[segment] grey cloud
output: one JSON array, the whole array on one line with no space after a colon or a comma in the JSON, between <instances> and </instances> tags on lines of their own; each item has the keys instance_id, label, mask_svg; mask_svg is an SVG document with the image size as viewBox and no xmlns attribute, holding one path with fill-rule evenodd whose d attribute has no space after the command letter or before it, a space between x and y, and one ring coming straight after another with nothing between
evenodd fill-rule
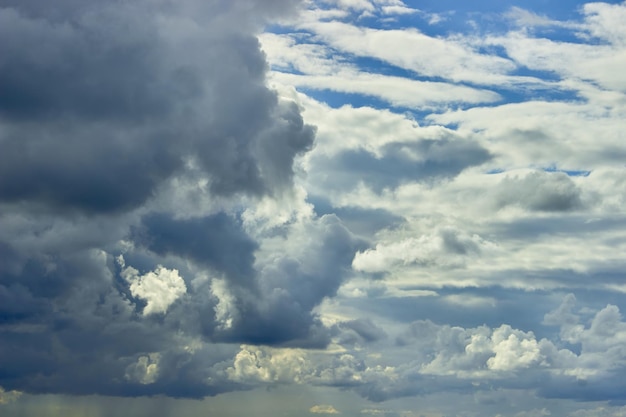
<instances>
[{"instance_id":1,"label":"grey cloud","mask_svg":"<svg viewBox=\"0 0 626 417\"><path fill-rule=\"evenodd\" d=\"M556 234L561 235L574 235L582 232L588 236L592 234L598 235L605 231L614 229L621 226L625 219L621 216L609 217L591 221L586 214L572 213L566 216L562 215L545 218L533 218L527 219L523 218L505 222L499 221L495 221L488 227L492 232L511 238L532 240L543 236Z\"/></svg>"},{"instance_id":2,"label":"grey cloud","mask_svg":"<svg viewBox=\"0 0 626 417\"><path fill-rule=\"evenodd\" d=\"M335 215L326 215L300 230L294 230L289 238L305 241L288 253L274 254L266 259L257 260L259 294L248 294L250 302L244 305L246 320L241 322L241 328L235 328L246 336L247 340L256 343L320 347L329 341L330 331L323 326L312 310L326 297L331 297L335 295L339 287L351 274L351 263L356 251L364 247L366 243L349 232Z\"/></svg>"},{"instance_id":3,"label":"grey cloud","mask_svg":"<svg viewBox=\"0 0 626 417\"><path fill-rule=\"evenodd\" d=\"M559 212L571 210L582 207L581 192L575 184L566 174L559 172L552 172L536 171L521 177L506 177L497 187L495 193L495 204L499 207L504 207L510 205L517 205L535 211Z\"/></svg>"},{"instance_id":4,"label":"grey cloud","mask_svg":"<svg viewBox=\"0 0 626 417\"><path fill-rule=\"evenodd\" d=\"M453 178L468 167L479 165L491 159L492 155L485 148L474 142L457 139L444 138L437 140L422 140L410 143L397 142L385 145L381 150L381 158L363 149L344 151L334 158L320 157L314 161L325 174L329 172L333 173L325 182L327 186L335 188L348 189L352 188L361 181L378 192L385 188L395 188L404 183L411 182L426 182L440 179Z\"/></svg>"},{"instance_id":5,"label":"grey cloud","mask_svg":"<svg viewBox=\"0 0 626 417\"><path fill-rule=\"evenodd\" d=\"M42 207L98 213L127 210L141 205L155 193L162 182L174 175L185 175L186 164L195 161L209 178L212 193L228 195L239 193L263 194L277 191L291 184L293 157L311 147L315 130L304 123L296 106L279 102L275 93L265 86L266 61L251 26L239 25L245 20L262 22L267 10L289 9L294 2L274 1L260 6L259 2L209 2L203 6L187 1L177 8L164 2L112 3L92 3L77 9L64 3L53 10L33 1L14 3L0 10L0 48L4 52L0 65L0 112L4 131L0 137L0 201L37 203ZM181 21L208 28L193 36L180 30Z\"/></svg>"},{"instance_id":6,"label":"grey cloud","mask_svg":"<svg viewBox=\"0 0 626 417\"><path fill-rule=\"evenodd\" d=\"M328 259L329 266L316 276L313 268L285 270L285 281L275 280L255 265L259 243L244 232L238 219L223 213L180 219L171 211L159 211L153 201L168 200L167 192L176 181L198 183L204 201L217 197L227 202L288 192L292 186L294 158L312 147L316 129L304 123L298 105L281 99L266 84L267 62L255 35L268 20L294 12L298 0L193 1L81 2L72 1L6 0L0 7L0 223L0 386L32 393L102 394L130 396L163 394L178 397L200 397L243 387L223 379L223 362L233 358L234 348L219 341L325 346L329 332L311 310L326 296L332 296L348 272L356 241L340 224L320 223L319 241L336 240L331 254L311 244L311 263ZM178 269L187 286L178 285L177 299L152 315L141 314L147 301L134 297L114 258L122 253L141 276L161 265ZM209 271L213 276L224 276L233 294L237 316L231 331L218 328L216 309L220 301L211 291L210 281L202 284L195 275ZM308 293L289 283L287 277L308 283ZM306 265L307 247L296 259Z\"/></svg>"},{"instance_id":7,"label":"grey cloud","mask_svg":"<svg viewBox=\"0 0 626 417\"><path fill-rule=\"evenodd\" d=\"M335 207L327 200L319 196L315 196L308 199L314 206L315 212L319 215L329 214L333 213L342 220L343 224L354 233L366 236L370 236L382 229L389 228L395 228L407 222L404 218L384 209L368 209L355 206Z\"/></svg>"},{"instance_id":8,"label":"grey cloud","mask_svg":"<svg viewBox=\"0 0 626 417\"><path fill-rule=\"evenodd\" d=\"M203 266L207 266L227 275L231 284L247 287L254 287L254 251L258 248L258 244L243 231L240 224L234 219L224 213L220 213L202 218L184 219L178 220L168 214L160 213L146 215L142 218L141 226L134 229L131 236L134 242L161 256L172 254L192 261Z\"/></svg>"},{"instance_id":9,"label":"grey cloud","mask_svg":"<svg viewBox=\"0 0 626 417\"><path fill-rule=\"evenodd\" d=\"M340 324L338 327L352 330L366 342L373 342L387 337L386 332L381 328L377 326L369 319L357 319L349 321Z\"/></svg>"},{"instance_id":10,"label":"grey cloud","mask_svg":"<svg viewBox=\"0 0 626 417\"><path fill-rule=\"evenodd\" d=\"M221 329L215 316L216 300L206 294L211 290L204 286L190 287L186 301L172 307L166 320L201 332L207 340L256 344L322 347L329 342L330 332L312 311L324 298L333 296L351 271L350 265L356 251L364 247L365 243L351 234L335 215L327 215L305 226L303 230L291 229L289 238L306 241L288 253L276 253L257 259L258 244L242 230L240 222L234 218L222 213L202 218L176 220L165 214L153 214L143 217L141 226L135 229L131 236L137 247L143 247L158 256L172 256L193 262L201 268L224 275L232 301L232 325Z\"/></svg>"},{"instance_id":11,"label":"grey cloud","mask_svg":"<svg viewBox=\"0 0 626 417\"><path fill-rule=\"evenodd\" d=\"M0 386L32 393L95 394L129 396L163 394L178 397L201 397L240 388L226 381L213 385L205 382L212 375L218 380L216 365L233 356L233 349L212 345L212 349L196 353L184 349L198 337L191 325L180 326L181 320L173 314L182 311L178 303L167 316L144 317L115 281L111 258L91 251L89 253L59 254L37 263L38 268L24 268L21 276L2 275L2 280L22 283L8 286L0 285L0 295L8 299L22 302L21 306L9 303L4 305L0 327ZM157 379L144 381L126 377L141 358L154 354L159 356ZM202 313L192 301L187 312ZM140 368L134 373L140 376Z\"/></svg>"}]
</instances>

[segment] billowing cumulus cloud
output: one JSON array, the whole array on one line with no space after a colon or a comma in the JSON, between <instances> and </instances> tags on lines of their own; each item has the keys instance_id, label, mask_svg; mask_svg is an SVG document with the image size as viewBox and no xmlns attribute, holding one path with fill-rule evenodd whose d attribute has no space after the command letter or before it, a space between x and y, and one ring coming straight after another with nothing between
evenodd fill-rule
<instances>
[{"instance_id":1,"label":"billowing cumulus cloud","mask_svg":"<svg viewBox=\"0 0 626 417\"><path fill-rule=\"evenodd\" d=\"M180 276L176 269L169 270L159 265L155 271L151 271L144 275L139 275L139 272L131 266L126 266L122 255L120 255L117 260L122 269L120 275L128 282L130 291L132 296L146 301L146 305L142 314L147 315L157 313L165 313L170 305L186 292L186 287L184 281Z\"/></svg>"},{"instance_id":2,"label":"billowing cumulus cloud","mask_svg":"<svg viewBox=\"0 0 626 417\"><path fill-rule=\"evenodd\" d=\"M124 210L139 206L152 196L162 182L195 166L206 176L212 193L229 195L241 192L256 194L272 192L290 181L293 156L312 146L313 128L304 125L298 110L292 104L280 102L274 93L265 86L266 62L251 27L225 31L227 21L251 20L258 2L248 2L250 7L187 3L173 9L164 3L110 4L86 4L79 8L61 5L58 10L38 9L35 1L3 7L1 16L4 59L1 67L0 106L3 122L0 196L4 202L32 202L51 208L99 213Z\"/></svg>"},{"instance_id":3,"label":"billowing cumulus cloud","mask_svg":"<svg viewBox=\"0 0 626 417\"><path fill-rule=\"evenodd\" d=\"M41 1L6 2L0 6L0 126L0 199L2 228L0 274L3 373L0 382L7 392L18 388L28 392L95 393L131 396L160 393L196 397L234 388L205 383L226 353L201 354L212 339L255 339L274 343L308 339L313 328L320 347L325 344L324 327L311 310L327 295L331 295L341 282L331 261L327 274L338 280L328 286L311 279L312 295L295 296L295 287L282 286L283 296L271 298L279 288L270 283L261 295L256 292L265 279L254 260L260 244L242 228L236 206L267 196L292 195L295 158L312 148L315 129L304 122L298 105L282 98L266 84L267 63L255 34L272 18L289 16L297 7L296 1L194 2L81 3L61 2L52 7ZM283 320L284 329L275 336L269 326L294 297L303 304L293 307L293 320ZM191 208L194 200L222 201L199 215ZM336 243L344 253L343 265L350 265L350 237ZM311 267L307 275L317 277Z\"/></svg>"}]
</instances>

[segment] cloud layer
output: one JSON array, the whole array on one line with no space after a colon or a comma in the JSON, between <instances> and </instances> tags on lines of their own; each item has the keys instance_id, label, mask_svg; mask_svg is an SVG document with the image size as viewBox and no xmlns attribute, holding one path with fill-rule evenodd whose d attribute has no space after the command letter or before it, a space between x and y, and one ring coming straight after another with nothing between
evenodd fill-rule
<instances>
[{"instance_id":1,"label":"cloud layer","mask_svg":"<svg viewBox=\"0 0 626 417\"><path fill-rule=\"evenodd\" d=\"M141 1L125 2L6 0L0 4L0 379L0 415L46 415L78 403L110 414L114 402L138 404L135 415L207 413L183 401L211 397L212 413L274 415L281 413L404 416L623 416L626 339L624 270L626 181L623 140L626 88L621 70L626 62L625 3L518 4L449 6L396 0Z\"/></svg>"}]
</instances>

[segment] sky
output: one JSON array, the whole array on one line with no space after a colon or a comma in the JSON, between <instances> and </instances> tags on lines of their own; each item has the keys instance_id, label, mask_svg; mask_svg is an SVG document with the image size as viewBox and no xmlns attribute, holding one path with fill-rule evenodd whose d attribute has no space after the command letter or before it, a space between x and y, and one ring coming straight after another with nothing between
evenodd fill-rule
<instances>
[{"instance_id":1,"label":"sky","mask_svg":"<svg viewBox=\"0 0 626 417\"><path fill-rule=\"evenodd\" d=\"M475 417L622 417L626 415L626 258L626 74L626 2L393 0L56 0L0 0L0 415L9 417L200 416Z\"/></svg>"}]
</instances>

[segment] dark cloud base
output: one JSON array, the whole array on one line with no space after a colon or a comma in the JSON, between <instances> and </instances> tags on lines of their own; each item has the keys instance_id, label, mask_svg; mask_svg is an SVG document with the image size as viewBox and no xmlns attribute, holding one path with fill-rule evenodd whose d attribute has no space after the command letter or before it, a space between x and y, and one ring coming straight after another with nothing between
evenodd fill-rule
<instances>
[{"instance_id":1,"label":"dark cloud base","mask_svg":"<svg viewBox=\"0 0 626 417\"><path fill-rule=\"evenodd\" d=\"M330 332L311 310L326 296L334 294L345 276L358 243L338 221L322 218L310 233L321 240L293 258L286 257L260 268L255 257L260 244L242 228L241 218L229 211L187 218L158 206L172 181L203 182L205 198L238 199L282 195L292 188L294 158L312 148L315 128L304 123L297 104L281 100L266 84L267 63L255 34L271 19L294 12L297 0L222 2L58 2L53 5L35 0L0 4L0 180L0 316L0 387L34 393L95 394L130 396L163 394L175 397L200 397L245 388L224 378L222 363L235 355L235 343L326 346ZM193 281L198 273L225 279L232 301L233 325L221 326L215 310L220 302L209 283ZM158 270L185 279L162 285L186 286L185 293L162 308L166 313L146 314L150 305L175 287L152 287ZM328 258L320 273L307 263L321 257ZM122 268L138 268L134 275L123 274ZM127 258L128 266L118 264L121 253Z\"/></svg>"}]
</instances>

